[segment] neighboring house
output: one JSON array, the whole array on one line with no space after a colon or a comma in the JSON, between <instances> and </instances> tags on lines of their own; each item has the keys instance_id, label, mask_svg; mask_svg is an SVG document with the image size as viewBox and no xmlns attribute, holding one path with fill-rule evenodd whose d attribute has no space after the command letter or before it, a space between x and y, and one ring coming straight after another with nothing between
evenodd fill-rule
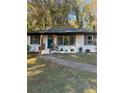
<instances>
[{"instance_id":1,"label":"neighboring house","mask_svg":"<svg viewBox=\"0 0 124 93\"><path fill-rule=\"evenodd\" d=\"M53 28L53 29L37 31L31 32L27 32L27 43L29 47L30 45L30 48L28 52L41 52L42 54L57 53L69 53L86 52L97 52L97 48L96 44L97 38L97 34L96 30L81 29L71 28Z\"/></svg>"}]
</instances>

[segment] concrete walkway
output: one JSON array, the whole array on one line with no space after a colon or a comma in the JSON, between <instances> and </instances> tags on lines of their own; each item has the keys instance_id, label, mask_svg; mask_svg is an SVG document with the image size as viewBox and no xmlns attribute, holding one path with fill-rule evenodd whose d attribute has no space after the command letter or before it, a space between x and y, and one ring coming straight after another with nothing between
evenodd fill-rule
<instances>
[{"instance_id":1,"label":"concrete walkway","mask_svg":"<svg viewBox=\"0 0 124 93\"><path fill-rule=\"evenodd\" d=\"M49 60L54 63L59 64L70 67L76 69L83 70L95 73L97 73L97 66L96 65L92 65L88 64L80 63L72 61L69 61L61 59L58 58L53 56L54 55L43 55L39 57L46 59L44 60Z\"/></svg>"}]
</instances>

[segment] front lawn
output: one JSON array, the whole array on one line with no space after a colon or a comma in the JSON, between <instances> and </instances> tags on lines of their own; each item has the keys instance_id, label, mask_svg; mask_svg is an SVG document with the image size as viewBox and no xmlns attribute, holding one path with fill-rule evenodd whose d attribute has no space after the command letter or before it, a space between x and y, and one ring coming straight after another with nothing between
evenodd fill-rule
<instances>
[{"instance_id":1,"label":"front lawn","mask_svg":"<svg viewBox=\"0 0 124 93\"><path fill-rule=\"evenodd\" d=\"M97 54L95 53L88 53L74 54L63 54L57 53L52 55L54 55L54 56L59 58L72 61L76 61L77 62L91 64L96 65L97 63Z\"/></svg>"},{"instance_id":2,"label":"front lawn","mask_svg":"<svg viewBox=\"0 0 124 93\"><path fill-rule=\"evenodd\" d=\"M92 73L84 71L77 70L67 67L60 65L55 64L44 60L36 56L31 57L33 58L29 57L27 61L28 61L27 68L28 69L27 74L27 89L28 93L96 93L97 82L96 77L97 79L97 75L94 73Z\"/></svg>"}]
</instances>

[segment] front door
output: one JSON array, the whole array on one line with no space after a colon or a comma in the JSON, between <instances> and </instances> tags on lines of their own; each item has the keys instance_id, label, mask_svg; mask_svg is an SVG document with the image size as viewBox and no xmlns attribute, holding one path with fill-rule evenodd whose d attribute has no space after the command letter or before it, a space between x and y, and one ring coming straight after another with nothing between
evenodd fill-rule
<instances>
[{"instance_id":1,"label":"front door","mask_svg":"<svg viewBox=\"0 0 124 93\"><path fill-rule=\"evenodd\" d=\"M48 35L48 48L52 48L53 42L53 36L52 35Z\"/></svg>"}]
</instances>

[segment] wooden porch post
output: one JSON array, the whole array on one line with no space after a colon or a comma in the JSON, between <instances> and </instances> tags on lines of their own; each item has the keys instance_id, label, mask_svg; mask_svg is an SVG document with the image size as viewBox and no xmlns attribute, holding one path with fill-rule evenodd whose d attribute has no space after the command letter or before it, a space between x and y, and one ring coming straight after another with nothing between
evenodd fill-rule
<instances>
[{"instance_id":1,"label":"wooden porch post","mask_svg":"<svg viewBox=\"0 0 124 93\"><path fill-rule=\"evenodd\" d=\"M55 35L53 33L53 50L55 50L56 46L55 39Z\"/></svg>"}]
</instances>

